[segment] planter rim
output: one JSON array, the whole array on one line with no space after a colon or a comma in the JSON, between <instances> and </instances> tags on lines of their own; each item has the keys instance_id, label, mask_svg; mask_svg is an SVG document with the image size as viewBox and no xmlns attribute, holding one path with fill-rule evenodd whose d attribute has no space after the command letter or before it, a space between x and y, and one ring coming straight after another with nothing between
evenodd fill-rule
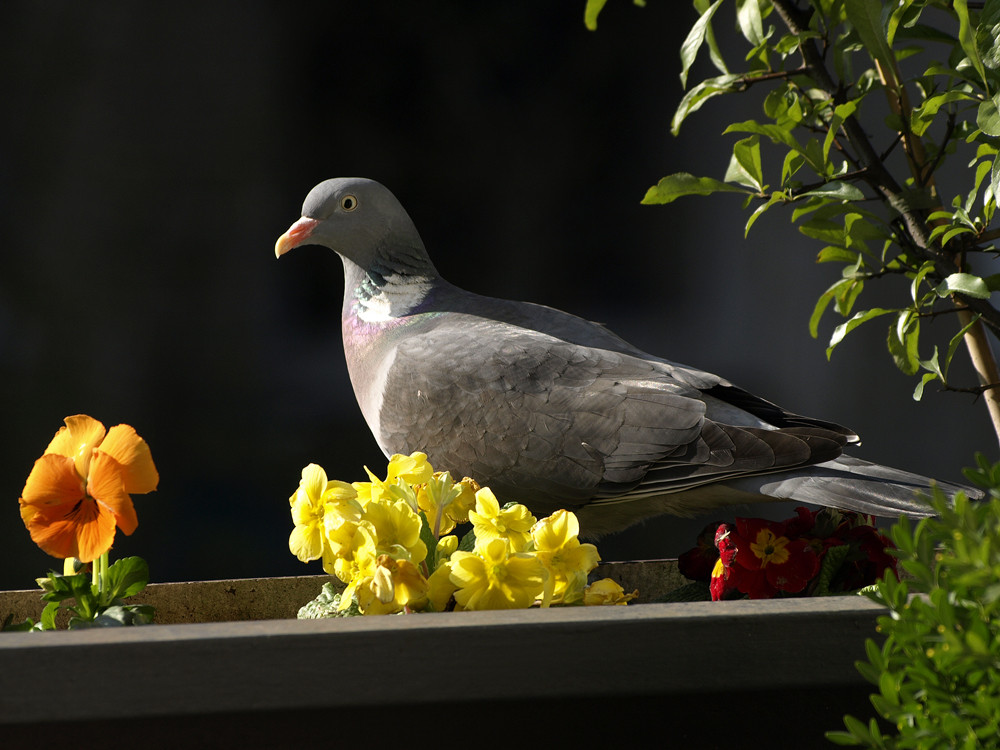
<instances>
[{"instance_id":1,"label":"planter rim","mask_svg":"<svg viewBox=\"0 0 1000 750\"><path fill-rule=\"evenodd\" d=\"M822 598L587 607L304 620L271 620L0 634L0 672L8 683L0 701L0 723L26 723L46 721L55 705L63 721L210 714L223 712L414 705L413 678L438 673L451 659L475 665L459 671L460 678L440 679L428 701L462 703L492 700L569 699L599 695L671 696L738 690L777 690L866 685L854 667L883 607L858 595ZM115 695L110 701L94 685L106 685Z\"/></svg>"}]
</instances>

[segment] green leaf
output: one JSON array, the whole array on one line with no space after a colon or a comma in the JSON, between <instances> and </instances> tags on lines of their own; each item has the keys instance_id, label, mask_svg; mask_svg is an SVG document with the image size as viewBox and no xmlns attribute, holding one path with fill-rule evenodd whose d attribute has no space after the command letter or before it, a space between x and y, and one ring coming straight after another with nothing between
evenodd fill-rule
<instances>
[{"instance_id":1,"label":"green leaf","mask_svg":"<svg viewBox=\"0 0 1000 750\"><path fill-rule=\"evenodd\" d=\"M752 214L745 225L745 237L747 236L752 226L761 215L777 203L782 203L788 200L788 196L781 192L776 192L771 195L768 201L759 206Z\"/></svg>"},{"instance_id":2,"label":"green leaf","mask_svg":"<svg viewBox=\"0 0 1000 750\"><path fill-rule=\"evenodd\" d=\"M726 182L735 182L754 189L758 192L763 191L764 187L759 141L759 136L754 135L736 142L733 147L733 154L725 178Z\"/></svg>"},{"instance_id":3,"label":"green leaf","mask_svg":"<svg viewBox=\"0 0 1000 750\"><path fill-rule=\"evenodd\" d=\"M149 581L149 571L147 563L141 557L129 557L118 560L108 568L106 588L102 598L105 606L116 600L131 596L143 590Z\"/></svg>"},{"instance_id":4,"label":"green leaf","mask_svg":"<svg viewBox=\"0 0 1000 750\"><path fill-rule=\"evenodd\" d=\"M897 367L907 375L915 375L919 369L918 347L920 328L919 319L913 316L913 310L904 310L898 314L896 324L889 327L887 341L888 349Z\"/></svg>"},{"instance_id":5,"label":"green leaf","mask_svg":"<svg viewBox=\"0 0 1000 750\"><path fill-rule=\"evenodd\" d=\"M790 178L802 167L806 160L802 153L790 150L786 154L782 164L781 186L786 187ZM797 220L793 216L793 221Z\"/></svg>"},{"instance_id":6,"label":"green leaf","mask_svg":"<svg viewBox=\"0 0 1000 750\"><path fill-rule=\"evenodd\" d=\"M887 37L887 30L882 19L883 3L869 0L845 0L844 7L848 20L854 27L863 44L873 59L877 61L888 70L893 70L895 66L895 59Z\"/></svg>"},{"instance_id":7,"label":"green leaf","mask_svg":"<svg viewBox=\"0 0 1000 750\"><path fill-rule=\"evenodd\" d=\"M587 28L594 32L597 28L597 22L598 16L608 0L587 0L585 10L584 21Z\"/></svg>"},{"instance_id":8,"label":"green leaf","mask_svg":"<svg viewBox=\"0 0 1000 750\"><path fill-rule=\"evenodd\" d=\"M641 202L648 205L669 203L680 197L690 195L708 195L718 192L734 192L752 195L751 191L709 177L696 177L688 173L681 172L663 177L655 186L649 188Z\"/></svg>"},{"instance_id":9,"label":"green leaf","mask_svg":"<svg viewBox=\"0 0 1000 750\"><path fill-rule=\"evenodd\" d=\"M859 252L836 246L826 246L817 254L817 263L836 262L841 262L853 265L857 264Z\"/></svg>"},{"instance_id":10,"label":"green leaf","mask_svg":"<svg viewBox=\"0 0 1000 750\"><path fill-rule=\"evenodd\" d=\"M861 311L856 314L846 322L838 326L834 331L832 335L826 352L829 359L834 349L849 333L862 324L880 316L896 312L896 310L880 308L872 308L872 309Z\"/></svg>"},{"instance_id":11,"label":"green leaf","mask_svg":"<svg viewBox=\"0 0 1000 750\"><path fill-rule=\"evenodd\" d=\"M727 74L703 81L687 92L680 102L671 122L671 133L676 136L679 132L681 125L688 115L697 110L710 98L737 90L732 84L740 79L739 75Z\"/></svg>"},{"instance_id":12,"label":"green leaf","mask_svg":"<svg viewBox=\"0 0 1000 750\"><path fill-rule=\"evenodd\" d=\"M737 0L737 19L739 27L743 35L752 46L757 47L765 41L761 12L758 0Z\"/></svg>"},{"instance_id":13,"label":"green leaf","mask_svg":"<svg viewBox=\"0 0 1000 750\"><path fill-rule=\"evenodd\" d=\"M977 276L966 273L954 273L945 278L934 290L940 297L946 297L952 294L959 293L973 298L986 299L990 298L990 291L983 279Z\"/></svg>"},{"instance_id":14,"label":"green leaf","mask_svg":"<svg viewBox=\"0 0 1000 750\"><path fill-rule=\"evenodd\" d=\"M967 0L953 0L953 6L959 21L959 41L970 62L979 75L984 88L989 94L989 86L984 65L975 38L975 29L971 22L967 5ZM864 0L853 0L859 2Z\"/></svg>"},{"instance_id":15,"label":"green leaf","mask_svg":"<svg viewBox=\"0 0 1000 750\"><path fill-rule=\"evenodd\" d=\"M56 630L56 616L60 608L58 602L49 602L43 609L40 616L38 625L40 630Z\"/></svg>"},{"instance_id":16,"label":"green leaf","mask_svg":"<svg viewBox=\"0 0 1000 750\"><path fill-rule=\"evenodd\" d=\"M680 51L680 55L682 63L682 70L680 75L682 86L686 88L688 72L693 64L699 50L705 40L711 19L721 4L722 0L715 0L701 15L692 27L687 37L682 44Z\"/></svg>"},{"instance_id":17,"label":"green leaf","mask_svg":"<svg viewBox=\"0 0 1000 750\"><path fill-rule=\"evenodd\" d=\"M709 22L706 27L704 43L708 48L710 59L719 72L725 74L730 73L724 60L711 23ZM696 10L700 13L708 12L710 0L694 0L693 4Z\"/></svg>"},{"instance_id":18,"label":"green leaf","mask_svg":"<svg viewBox=\"0 0 1000 750\"><path fill-rule=\"evenodd\" d=\"M827 548L824 555L819 573L816 578L817 583L814 594L819 597L831 594L831 585L851 550L850 545L845 544Z\"/></svg>"},{"instance_id":19,"label":"green leaf","mask_svg":"<svg viewBox=\"0 0 1000 750\"><path fill-rule=\"evenodd\" d=\"M962 343L965 335L978 321L981 315L976 313L969 322L958 331L949 342L944 364L942 370L943 375L946 375L950 367L950 364L957 350Z\"/></svg>"},{"instance_id":20,"label":"green leaf","mask_svg":"<svg viewBox=\"0 0 1000 750\"><path fill-rule=\"evenodd\" d=\"M927 261L920 268L915 275L911 283L911 298L915 304L919 304L920 298L920 284L927 275L935 270L933 262Z\"/></svg>"},{"instance_id":21,"label":"green leaf","mask_svg":"<svg viewBox=\"0 0 1000 750\"><path fill-rule=\"evenodd\" d=\"M459 541L458 550L470 552L474 550L476 542L477 541L474 529L470 529Z\"/></svg>"},{"instance_id":22,"label":"green leaf","mask_svg":"<svg viewBox=\"0 0 1000 750\"><path fill-rule=\"evenodd\" d=\"M824 161L828 160L830 149L838 131L844 121L855 113L860 100L851 100L835 107L828 126L828 131L823 143L823 157Z\"/></svg>"},{"instance_id":23,"label":"green leaf","mask_svg":"<svg viewBox=\"0 0 1000 750\"><path fill-rule=\"evenodd\" d=\"M1000 136L1000 111L998 111L998 104L1000 104L1000 92L991 98L984 101L980 104L977 114L976 125L986 134L992 136Z\"/></svg>"},{"instance_id":24,"label":"green leaf","mask_svg":"<svg viewBox=\"0 0 1000 750\"><path fill-rule=\"evenodd\" d=\"M862 201L865 197L863 192L858 188L852 184L840 181L831 181L822 187L798 195L797 198L812 197L820 197L848 201Z\"/></svg>"},{"instance_id":25,"label":"green leaf","mask_svg":"<svg viewBox=\"0 0 1000 750\"><path fill-rule=\"evenodd\" d=\"M833 744L844 746L857 746L861 744L859 740L849 733L842 731L829 731L825 733L825 737Z\"/></svg>"},{"instance_id":26,"label":"green leaf","mask_svg":"<svg viewBox=\"0 0 1000 750\"><path fill-rule=\"evenodd\" d=\"M780 143L797 152L802 152L802 147L791 132L791 123L787 127L774 124L762 124L752 120L742 122L729 125L722 133L727 134L733 132L747 132L765 136L775 143Z\"/></svg>"},{"instance_id":27,"label":"green leaf","mask_svg":"<svg viewBox=\"0 0 1000 750\"><path fill-rule=\"evenodd\" d=\"M961 101L975 101L975 97L960 89L952 89L942 93L929 97L911 112L910 125L911 129L915 135L923 135L934 119L940 108L948 104Z\"/></svg>"}]
</instances>

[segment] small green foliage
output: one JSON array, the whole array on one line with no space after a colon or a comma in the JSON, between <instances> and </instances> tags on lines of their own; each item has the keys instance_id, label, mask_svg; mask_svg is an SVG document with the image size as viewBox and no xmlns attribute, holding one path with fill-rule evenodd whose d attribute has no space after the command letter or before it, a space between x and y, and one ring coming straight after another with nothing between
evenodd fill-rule
<instances>
[{"instance_id":1,"label":"small green foliage","mask_svg":"<svg viewBox=\"0 0 1000 750\"><path fill-rule=\"evenodd\" d=\"M868 594L890 611L877 619L882 639L866 641L867 661L858 663L859 672L879 690L871 698L874 709L888 724L845 717L845 730L827 734L836 744L881 748L961 747L966 748L1000 748L1000 524L1000 464L991 464L980 455L975 469L966 470L966 477L989 490L990 499L976 504L960 492L952 502L937 489L929 502L936 515L914 525L904 517L891 531L901 566L909 578L900 581L890 574Z\"/></svg>"},{"instance_id":2,"label":"small green foliage","mask_svg":"<svg viewBox=\"0 0 1000 750\"><path fill-rule=\"evenodd\" d=\"M125 604L122 600L143 590L149 581L148 564L140 557L127 557L105 568L103 587L93 584L92 573L82 572L66 575L50 572L47 577L36 579L43 592L41 598L46 604L37 623L28 619L19 624L4 623L3 631L52 630L57 628L56 617L60 609L64 609L70 614L68 629L148 624L152 622L154 611L150 605Z\"/></svg>"},{"instance_id":3,"label":"small green foliage","mask_svg":"<svg viewBox=\"0 0 1000 750\"><path fill-rule=\"evenodd\" d=\"M323 584L320 594L316 598L300 608L297 614L297 619L322 619L338 617L349 617L358 616L362 614L354 601L346 609L340 610L341 594L335 590L331 582L327 582Z\"/></svg>"}]
</instances>

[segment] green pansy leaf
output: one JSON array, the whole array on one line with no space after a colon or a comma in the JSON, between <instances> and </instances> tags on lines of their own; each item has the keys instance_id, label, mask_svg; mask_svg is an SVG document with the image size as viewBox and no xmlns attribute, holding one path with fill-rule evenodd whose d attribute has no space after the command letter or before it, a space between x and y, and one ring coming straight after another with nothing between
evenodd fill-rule
<instances>
[{"instance_id":1,"label":"green pansy leaf","mask_svg":"<svg viewBox=\"0 0 1000 750\"><path fill-rule=\"evenodd\" d=\"M149 571L147 563L141 557L129 557L118 560L108 568L106 586L103 598L108 603L115 600L131 596L143 590L149 581Z\"/></svg>"},{"instance_id":2,"label":"green pansy leaf","mask_svg":"<svg viewBox=\"0 0 1000 750\"><path fill-rule=\"evenodd\" d=\"M657 185L650 187L642 200L642 204L665 204L687 195L709 195L716 192L733 192L751 195L751 191L709 177L696 177L688 173L676 173L662 178Z\"/></svg>"}]
</instances>

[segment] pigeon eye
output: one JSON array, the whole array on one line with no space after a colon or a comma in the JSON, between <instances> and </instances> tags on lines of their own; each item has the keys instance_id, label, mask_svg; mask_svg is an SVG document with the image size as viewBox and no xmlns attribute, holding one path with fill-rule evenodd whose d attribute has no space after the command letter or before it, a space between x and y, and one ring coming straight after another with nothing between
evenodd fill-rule
<instances>
[{"instance_id":1,"label":"pigeon eye","mask_svg":"<svg viewBox=\"0 0 1000 750\"><path fill-rule=\"evenodd\" d=\"M358 201L355 196L351 195L347 195L342 198L341 203L341 207L346 211L353 211L358 205Z\"/></svg>"}]
</instances>

